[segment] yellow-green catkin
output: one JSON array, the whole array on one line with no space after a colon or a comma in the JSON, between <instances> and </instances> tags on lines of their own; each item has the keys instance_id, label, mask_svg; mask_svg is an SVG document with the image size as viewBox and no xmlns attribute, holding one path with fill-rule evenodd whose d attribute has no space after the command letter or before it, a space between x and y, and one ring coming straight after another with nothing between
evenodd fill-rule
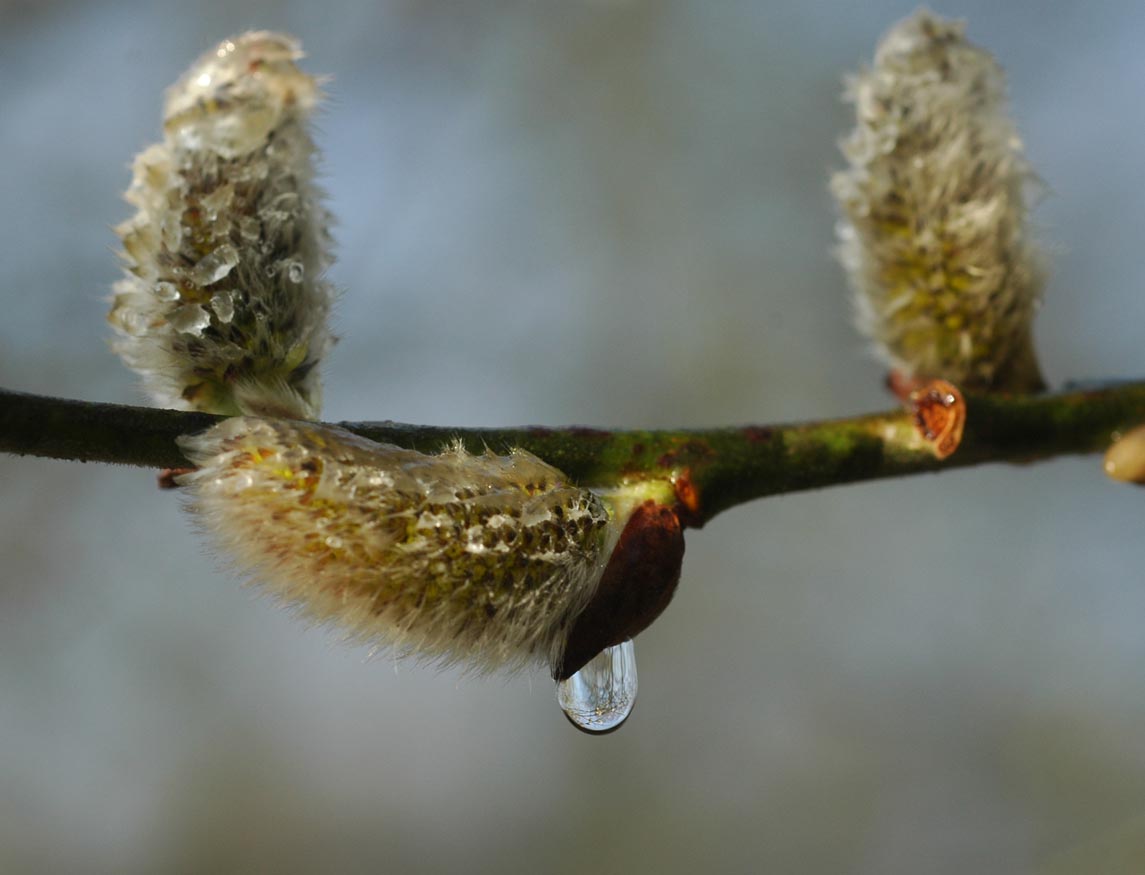
<instances>
[{"instance_id":1,"label":"yellow-green catkin","mask_svg":"<svg viewBox=\"0 0 1145 875\"><path fill-rule=\"evenodd\" d=\"M571 624L594 593L622 525L602 497L568 483L563 474L527 452L516 450L505 456L468 454L459 444L435 456L374 442L333 426L236 416L201 434L180 439L180 446L199 470L181 477L200 524L239 569L315 620L340 625L354 637L395 651L445 663L461 661L479 669L516 668L535 661L558 666Z\"/></svg>"},{"instance_id":2,"label":"yellow-green catkin","mask_svg":"<svg viewBox=\"0 0 1145 875\"><path fill-rule=\"evenodd\" d=\"M1027 192L1034 180L1014 125L1007 115L1004 74L991 55L965 40L963 22L946 21L923 9L891 29L878 46L873 66L848 79L846 96L855 106L857 128L840 146L850 166L834 175L830 185L842 212L839 253L853 287L859 328L873 340L881 357L905 377L944 378L970 390L1036 391L1044 387L1032 346L1031 325L1043 281L1037 248L1031 240L1027 220Z\"/></svg>"},{"instance_id":3,"label":"yellow-green catkin","mask_svg":"<svg viewBox=\"0 0 1145 875\"><path fill-rule=\"evenodd\" d=\"M285 35L257 31L227 40L198 60L167 93L163 140L138 154L126 199L138 212L116 229L122 240L125 277L116 284L109 320L119 334L113 346L128 366L138 372L154 401L165 406L226 414L246 413L316 419L321 403L317 364L332 343L326 323L333 295L324 273L330 262L329 220L313 181L314 148L307 123L320 98L318 82L295 65L302 54L298 42Z\"/></svg>"}]
</instances>

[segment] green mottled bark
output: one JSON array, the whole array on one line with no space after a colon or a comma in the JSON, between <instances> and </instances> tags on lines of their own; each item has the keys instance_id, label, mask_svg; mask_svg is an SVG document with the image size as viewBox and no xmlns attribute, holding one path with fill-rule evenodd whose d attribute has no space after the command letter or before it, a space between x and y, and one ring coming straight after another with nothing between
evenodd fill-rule
<instances>
[{"instance_id":1,"label":"green mottled bark","mask_svg":"<svg viewBox=\"0 0 1145 875\"><path fill-rule=\"evenodd\" d=\"M606 430L577 427L470 428L417 426L390 422L352 422L339 424L369 438L431 453L452 439L461 439L472 452L520 447L532 452L586 486L609 487L627 480L686 478L694 489L697 509L686 521L700 526L721 511L763 496L994 462L1025 463L1057 456L1101 451L1110 444L1116 432L1145 422L1145 381L1054 394L967 396L968 416L962 444L952 457L940 462L914 428L910 414L902 410L811 423L688 430ZM178 435L204 429L220 418L212 415L49 398L0 389L0 452L161 468L188 465L173 441Z\"/></svg>"}]
</instances>

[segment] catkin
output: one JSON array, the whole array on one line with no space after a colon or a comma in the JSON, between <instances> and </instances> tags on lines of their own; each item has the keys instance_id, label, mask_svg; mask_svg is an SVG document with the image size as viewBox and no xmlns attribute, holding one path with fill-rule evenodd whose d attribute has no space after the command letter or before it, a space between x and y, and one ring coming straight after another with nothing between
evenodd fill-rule
<instances>
[{"instance_id":1,"label":"catkin","mask_svg":"<svg viewBox=\"0 0 1145 875\"><path fill-rule=\"evenodd\" d=\"M539 661L558 666L572 622L592 597L617 537L618 524L601 496L568 483L560 472L521 449L504 456L468 454L459 444L435 456L374 442L333 426L236 416L199 435L182 438L179 445L199 469L180 478L190 495L190 506L219 548L242 571L315 620L339 624L357 639L443 663L463 661L480 669L511 668Z\"/></svg>"},{"instance_id":2,"label":"catkin","mask_svg":"<svg viewBox=\"0 0 1145 875\"><path fill-rule=\"evenodd\" d=\"M138 372L155 402L167 406L225 414L249 413L310 419L317 417L322 396L317 366L332 342L326 326L333 293L323 275L330 262L329 220L313 181L314 147L306 126L320 96L317 81L295 66L302 53L295 39L261 31L229 39L197 61L167 93L163 141L138 154L126 199L138 212L116 229L122 240L125 277L116 284L109 320L119 335L113 346L128 366Z\"/></svg>"},{"instance_id":3,"label":"catkin","mask_svg":"<svg viewBox=\"0 0 1145 875\"><path fill-rule=\"evenodd\" d=\"M879 44L873 66L849 79L846 96L855 106L857 129L840 145L850 167L832 176L831 187L842 213L839 253L853 288L858 324L887 363L906 377L945 378L972 390L1035 391L1043 385L1032 347L1031 322L1039 299L1042 277L1038 253L1027 228L1026 192L1033 180L1014 125L1007 115L1004 75L992 56L964 39L964 23L947 21L923 10L893 27Z\"/></svg>"}]
</instances>

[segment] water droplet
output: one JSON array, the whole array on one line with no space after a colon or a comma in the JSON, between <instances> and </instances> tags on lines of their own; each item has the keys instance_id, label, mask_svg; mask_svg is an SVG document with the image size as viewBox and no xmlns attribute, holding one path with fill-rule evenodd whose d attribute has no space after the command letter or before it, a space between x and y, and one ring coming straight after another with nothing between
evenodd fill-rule
<instances>
[{"instance_id":1,"label":"water droplet","mask_svg":"<svg viewBox=\"0 0 1145 875\"><path fill-rule=\"evenodd\" d=\"M149 320L139 312L123 308L119 308L111 314L115 317L115 324L126 333L132 336L141 337L147 335L149 328Z\"/></svg>"},{"instance_id":2,"label":"water droplet","mask_svg":"<svg viewBox=\"0 0 1145 875\"><path fill-rule=\"evenodd\" d=\"M219 281L227 276L239 262L239 255L237 249L229 243L224 243L198 261L190 271L191 279L196 285L205 286Z\"/></svg>"},{"instance_id":3,"label":"water droplet","mask_svg":"<svg viewBox=\"0 0 1145 875\"><path fill-rule=\"evenodd\" d=\"M589 733L600 734L613 731L625 722L634 707L637 693L637 673L633 640L627 640L620 644L606 648L575 674L557 685L557 699L567 718L578 728Z\"/></svg>"},{"instance_id":4,"label":"water droplet","mask_svg":"<svg viewBox=\"0 0 1145 875\"><path fill-rule=\"evenodd\" d=\"M243 472L234 475L228 478L218 478L215 482L217 486L227 491L238 493L253 487L254 483L254 478L249 472Z\"/></svg>"},{"instance_id":5,"label":"water droplet","mask_svg":"<svg viewBox=\"0 0 1145 875\"><path fill-rule=\"evenodd\" d=\"M198 303L182 304L175 308L168 317L168 323L176 331L197 336L202 336L204 330L210 326L211 318L205 309Z\"/></svg>"},{"instance_id":6,"label":"water droplet","mask_svg":"<svg viewBox=\"0 0 1145 875\"><path fill-rule=\"evenodd\" d=\"M239 231L244 240L251 242L259 240L262 234L261 225L257 218L250 216L241 216L239 219Z\"/></svg>"},{"instance_id":7,"label":"water droplet","mask_svg":"<svg viewBox=\"0 0 1145 875\"><path fill-rule=\"evenodd\" d=\"M177 286L170 282L161 281L156 283L153 293L157 300L166 303L173 302L179 300L180 296L180 292Z\"/></svg>"},{"instance_id":8,"label":"water droplet","mask_svg":"<svg viewBox=\"0 0 1145 875\"><path fill-rule=\"evenodd\" d=\"M213 191L201 197L200 204L206 214L209 221L215 222L220 215L230 211L234 198L234 187L230 182L219 186Z\"/></svg>"},{"instance_id":9,"label":"water droplet","mask_svg":"<svg viewBox=\"0 0 1145 875\"><path fill-rule=\"evenodd\" d=\"M290 282L297 284L302 282L304 277L304 268L301 262L295 261L291 261L287 263L287 275Z\"/></svg>"},{"instance_id":10,"label":"water droplet","mask_svg":"<svg viewBox=\"0 0 1145 875\"><path fill-rule=\"evenodd\" d=\"M217 293L211 297L211 307L220 322L224 324L230 323L234 316L235 308L232 293L227 291Z\"/></svg>"}]
</instances>

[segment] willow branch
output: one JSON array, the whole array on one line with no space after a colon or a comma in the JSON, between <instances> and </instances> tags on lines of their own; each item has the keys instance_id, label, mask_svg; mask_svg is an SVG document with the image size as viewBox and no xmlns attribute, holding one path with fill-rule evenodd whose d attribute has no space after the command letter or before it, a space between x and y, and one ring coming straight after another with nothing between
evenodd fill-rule
<instances>
[{"instance_id":1,"label":"willow branch","mask_svg":"<svg viewBox=\"0 0 1145 875\"><path fill-rule=\"evenodd\" d=\"M369 438L427 452L436 451L449 441L460 440L472 451L518 447L529 450L586 486L610 486L625 481L668 478L689 490L687 524L698 527L723 510L765 496L988 463L1027 463L1069 454L1103 451L1119 432L1145 421L1145 381L1051 394L967 396L967 421L961 444L952 456L940 461L916 430L911 413L902 409L847 418L794 424L758 425L692 430L612 430L576 427L467 428L411 425L392 422L343 422L338 425ZM52 398L0 389L0 452L157 468L181 467L189 464L174 442L177 436L205 429L221 418L205 414Z\"/></svg>"}]
</instances>

